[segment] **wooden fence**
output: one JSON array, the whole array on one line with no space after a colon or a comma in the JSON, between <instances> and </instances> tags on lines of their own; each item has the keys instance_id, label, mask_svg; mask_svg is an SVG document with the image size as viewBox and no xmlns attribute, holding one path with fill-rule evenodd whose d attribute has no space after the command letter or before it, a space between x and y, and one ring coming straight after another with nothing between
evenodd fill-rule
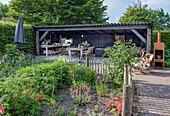
<instances>
[{"instance_id":1,"label":"wooden fence","mask_svg":"<svg viewBox=\"0 0 170 116\"><path fill-rule=\"evenodd\" d=\"M131 73L131 69L129 65L128 64L124 64L124 78L123 93L123 101L122 105L123 103L122 110L122 116L131 116L132 110L133 95L132 79Z\"/></svg>"},{"instance_id":2,"label":"wooden fence","mask_svg":"<svg viewBox=\"0 0 170 116\"><path fill-rule=\"evenodd\" d=\"M96 69L96 72L100 74L102 73L106 73L109 69L107 65L104 65L103 61L104 62L102 58L98 57L88 57L82 58L76 57L60 56L47 56L49 57L41 56L36 57L38 56L32 56L29 58L33 61L47 60L49 61L62 60L67 62L74 63L81 65L88 66L86 67L93 68L95 71Z\"/></svg>"}]
</instances>

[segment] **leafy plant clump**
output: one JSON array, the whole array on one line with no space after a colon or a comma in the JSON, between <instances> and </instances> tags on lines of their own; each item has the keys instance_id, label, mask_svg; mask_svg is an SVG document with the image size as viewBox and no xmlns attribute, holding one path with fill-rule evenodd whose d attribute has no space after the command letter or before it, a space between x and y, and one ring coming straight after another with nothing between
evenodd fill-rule
<instances>
[{"instance_id":1,"label":"leafy plant clump","mask_svg":"<svg viewBox=\"0 0 170 116\"><path fill-rule=\"evenodd\" d=\"M105 96L105 95L108 91L108 86L106 82L106 74L105 74L104 78L102 74L101 77L96 75L95 76L95 82L97 94L100 96Z\"/></svg>"},{"instance_id":2,"label":"leafy plant clump","mask_svg":"<svg viewBox=\"0 0 170 116\"><path fill-rule=\"evenodd\" d=\"M76 103L80 105L84 105L89 102L90 102L91 98L89 95L91 85L89 88L87 85L82 86L80 85L75 87L71 86L70 89L70 94L74 101Z\"/></svg>"},{"instance_id":3,"label":"leafy plant clump","mask_svg":"<svg viewBox=\"0 0 170 116\"><path fill-rule=\"evenodd\" d=\"M114 42L114 43L113 47L106 48L105 51L105 55L109 57L104 60L106 61L105 64L108 65L109 70L108 70L110 75L111 75L113 80L115 81L112 81L116 84L121 85L123 84L123 76L124 68L124 64L127 63L132 67L132 62L135 62L135 57L137 57L137 55L138 51L135 48L135 44L131 41L125 42L127 43L119 41L118 42ZM107 60L109 60L109 64L108 62Z\"/></svg>"},{"instance_id":4,"label":"leafy plant clump","mask_svg":"<svg viewBox=\"0 0 170 116\"><path fill-rule=\"evenodd\" d=\"M19 70L13 75L12 75L7 78L0 78L0 98L3 98L3 101L1 102L5 108L4 113L5 115L9 114L10 115L40 115L40 111L42 110L41 106L51 104L56 108L57 104L54 95L58 88L62 88L71 85L71 80L69 72L70 68L75 70L75 72L79 72L79 68L76 64L72 64L62 61L56 61L54 62L46 62L34 65L28 66ZM90 75L92 76L90 76L86 75L87 77L83 76L82 81L84 81L88 83L87 79L93 77L94 79L94 75L93 75L95 71L89 68L87 68L87 70L81 71L82 69L86 69L81 66L80 67L80 72L82 73L76 74L77 78L80 77L86 73ZM92 74L89 73L91 72ZM94 82L89 82L92 83Z\"/></svg>"},{"instance_id":5,"label":"leafy plant clump","mask_svg":"<svg viewBox=\"0 0 170 116\"><path fill-rule=\"evenodd\" d=\"M110 112L113 112L113 114L117 116L121 115L122 109L122 98L124 97L120 96L118 97L111 97L106 99L108 102L106 104L107 107L109 107ZM117 109L118 113L116 113L113 111L116 111Z\"/></svg>"},{"instance_id":6,"label":"leafy plant clump","mask_svg":"<svg viewBox=\"0 0 170 116\"><path fill-rule=\"evenodd\" d=\"M24 67L31 64L30 60L25 58L25 56L23 52L21 52L17 49L17 45L13 44L7 44L5 47L5 53L0 60L0 78L5 77L3 76L7 77L12 74L15 74L16 70L17 70L22 67Z\"/></svg>"}]
</instances>

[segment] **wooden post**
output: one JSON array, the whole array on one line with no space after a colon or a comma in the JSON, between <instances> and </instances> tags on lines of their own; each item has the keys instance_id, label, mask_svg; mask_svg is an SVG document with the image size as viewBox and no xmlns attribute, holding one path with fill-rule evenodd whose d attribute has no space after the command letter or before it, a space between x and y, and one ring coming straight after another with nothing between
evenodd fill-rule
<instances>
[{"instance_id":1,"label":"wooden post","mask_svg":"<svg viewBox=\"0 0 170 116\"><path fill-rule=\"evenodd\" d=\"M151 28L147 28L147 45L146 52L149 53L151 52Z\"/></svg>"},{"instance_id":2,"label":"wooden post","mask_svg":"<svg viewBox=\"0 0 170 116\"><path fill-rule=\"evenodd\" d=\"M122 116L130 116L130 112L129 101L129 95L130 85L128 85L124 84L123 87L123 97L122 110Z\"/></svg>"},{"instance_id":3,"label":"wooden post","mask_svg":"<svg viewBox=\"0 0 170 116\"><path fill-rule=\"evenodd\" d=\"M123 92L123 96L122 111L122 116L130 116L131 114L132 107L131 109L132 104L131 101L132 101L131 98L132 97L131 93L132 91L131 90L132 86L131 82L132 84L131 80L130 71L130 66L128 64L124 64L124 79Z\"/></svg>"},{"instance_id":4,"label":"wooden post","mask_svg":"<svg viewBox=\"0 0 170 116\"><path fill-rule=\"evenodd\" d=\"M89 57L86 57L86 66L89 67Z\"/></svg>"},{"instance_id":5,"label":"wooden post","mask_svg":"<svg viewBox=\"0 0 170 116\"><path fill-rule=\"evenodd\" d=\"M128 66L128 85L130 86L129 91L129 108L130 114L132 114L132 110L133 96L133 88L132 83L131 70L130 66Z\"/></svg>"},{"instance_id":6,"label":"wooden post","mask_svg":"<svg viewBox=\"0 0 170 116\"><path fill-rule=\"evenodd\" d=\"M124 84L128 84L128 64L124 64Z\"/></svg>"},{"instance_id":7,"label":"wooden post","mask_svg":"<svg viewBox=\"0 0 170 116\"><path fill-rule=\"evenodd\" d=\"M40 51L39 48L40 50L39 37L39 31L36 31L36 55L39 56L40 55Z\"/></svg>"}]
</instances>

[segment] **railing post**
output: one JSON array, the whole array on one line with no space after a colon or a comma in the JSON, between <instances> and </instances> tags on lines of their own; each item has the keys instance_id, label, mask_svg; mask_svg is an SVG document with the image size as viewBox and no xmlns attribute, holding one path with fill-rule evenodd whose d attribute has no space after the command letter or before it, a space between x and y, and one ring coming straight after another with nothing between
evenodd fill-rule
<instances>
[{"instance_id":1,"label":"railing post","mask_svg":"<svg viewBox=\"0 0 170 116\"><path fill-rule=\"evenodd\" d=\"M130 116L131 114L131 108L130 110L131 102L131 98L130 100L131 96L130 98L131 90L131 86L129 84L128 72L130 68L129 68L128 64L124 64L124 79L123 92L123 96L122 111L122 116Z\"/></svg>"},{"instance_id":2,"label":"railing post","mask_svg":"<svg viewBox=\"0 0 170 116\"><path fill-rule=\"evenodd\" d=\"M89 67L89 57L86 57L85 61L86 59L86 67Z\"/></svg>"}]
</instances>

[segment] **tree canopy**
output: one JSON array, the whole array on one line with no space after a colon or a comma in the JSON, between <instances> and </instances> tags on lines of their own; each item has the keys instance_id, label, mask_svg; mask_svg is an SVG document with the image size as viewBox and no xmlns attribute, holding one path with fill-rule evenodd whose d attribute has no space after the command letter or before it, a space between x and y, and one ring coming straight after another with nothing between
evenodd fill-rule
<instances>
[{"instance_id":1,"label":"tree canopy","mask_svg":"<svg viewBox=\"0 0 170 116\"><path fill-rule=\"evenodd\" d=\"M60 24L64 25L69 24L87 24L102 23L106 23L106 22L108 19L106 12L107 6L103 6L103 1L105 0L11 0L9 3L9 10L8 15L12 18L16 20L18 19L20 13L21 15L22 13L25 22L27 23L40 24L42 25L45 24L51 25L56 24Z\"/></svg>"},{"instance_id":2,"label":"tree canopy","mask_svg":"<svg viewBox=\"0 0 170 116\"><path fill-rule=\"evenodd\" d=\"M138 1L137 3L133 3L132 7L130 4L129 7L128 6L127 10L122 17L121 16L119 21L120 23L135 22L147 22L151 21L155 22L153 24L153 29L156 30L169 30L170 28L170 17L168 13L164 13L164 10L161 8L156 10L152 10L151 8L149 9L147 4L142 5L141 1L139 0Z\"/></svg>"},{"instance_id":3,"label":"tree canopy","mask_svg":"<svg viewBox=\"0 0 170 116\"><path fill-rule=\"evenodd\" d=\"M0 1L0 19L2 19L2 17L7 17L6 13L8 12L8 8L7 4L3 5Z\"/></svg>"}]
</instances>

